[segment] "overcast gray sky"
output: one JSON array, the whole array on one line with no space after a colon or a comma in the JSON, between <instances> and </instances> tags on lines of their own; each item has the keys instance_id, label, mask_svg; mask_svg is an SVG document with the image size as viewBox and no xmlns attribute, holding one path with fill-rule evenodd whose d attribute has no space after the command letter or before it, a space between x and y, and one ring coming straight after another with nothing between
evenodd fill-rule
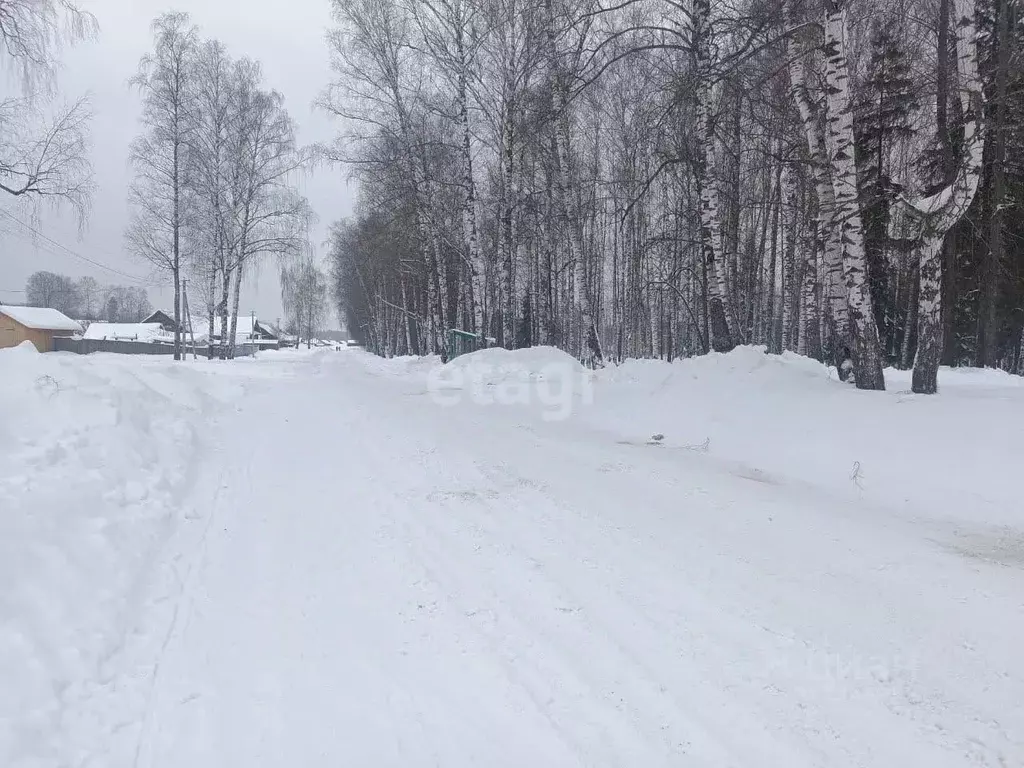
<instances>
[{"instance_id":1,"label":"overcast gray sky","mask_svg":"<svg viewBox=\"0 0 1024 768\"><path fill-rule=\"evenodd\" d=\"M150 21L168 9L188 12L205 37L221 39L234 57L248 56L262 62L266 84L284 94L289 112L298 125L301 144L330 139L337 129L328 116L312 108L312 102L331 77L324 34L330 23L330 0L179 0L173 3L156 0L80 0L80 5L95 14L101 28L98 38L62 52L61 91L71 99L90 91L93 100L92 155L96 186L93 205L85 231L80 234L73 214L42 211L36 225L46 235L86 257L133 276L147 284L153 306L171 308L171 292L142 264L123 252L123 232L128 216L126 197L131 175L127 163L129 141L138 133L139 95L126 87L141 57L151 47ZM26 278L38 268L78 276L89 274L104 283L132 281L88 264L50 245L34 245L31 236L9 220L0 222L0 301L20 301ZM318 256L324 257L323 241L331 222L350 213L354 194L340 169L320 169L300 185L320 219L313 234ZM282 313L276 264L266 263L259 276L244 287L239 309L274 321ZM0 198L0 206L25 220L27 212Z\"/></svg>"}]
</instances>

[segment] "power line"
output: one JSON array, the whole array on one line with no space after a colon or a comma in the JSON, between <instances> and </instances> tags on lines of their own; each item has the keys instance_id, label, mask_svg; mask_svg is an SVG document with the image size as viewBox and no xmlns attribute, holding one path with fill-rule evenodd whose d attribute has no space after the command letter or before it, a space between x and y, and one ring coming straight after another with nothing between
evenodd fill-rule
<instances>
[{"instance_id":1,"label":"power line","mask_svg":"<svg viewBox=\"0 0 1024 768\"><path fill-rule=\"evenodd\" d=\"M66 258L66 254L59 251L53 246L34 237L29 233L20 231L14 227L3 230L0 235L16 239L22 242L30 245L36 250L42 253L55 258ZM102 277L109 277L107 274Z\"/></svg>"},{"instance_id":2,"label":"power line","mask_svg":"<svg viewBox=\"0 0 1024 768\"><path fill-rule=\"evenodd\" d=\"M126 273L85 256L49 237L32 226L16 217L7 211L0 209L0 213L31 232L46 242L60 249L66 253L91 265L136 282L143 283L143 278Z\"/></svg>"},{"instance_id":3,"label":"power line","mask_svg":"<svg viewBox=\"0 0 1024 768\"><path fill-rule=\"evenodd\" d=\"M28 233L19 231L14 227L0 230L0 237L11 237L30 245L39 252L55 258L65 258L65 254L60 252L56 248L49 244L33 237ZM133 287L148 288L156 288L163 285L158 281L149 280L141 283L142 278L133 278L129 275L122 275L132 279L128 281L122 281ZM109 278L111 275L100 275L101 278Z\"/></svg>"}]
</instances>

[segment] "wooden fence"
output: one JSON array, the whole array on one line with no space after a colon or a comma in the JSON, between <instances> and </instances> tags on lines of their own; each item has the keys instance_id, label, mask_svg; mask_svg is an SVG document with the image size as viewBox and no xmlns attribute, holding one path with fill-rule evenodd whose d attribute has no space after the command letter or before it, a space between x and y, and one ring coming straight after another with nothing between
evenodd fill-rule
<instances>
[{"instance_id":1,"label":"wooden fence","mask_svg":"<svg viewBox=\"0 0 1024 768\"><path fill-rule=\"evenodd\" d=\"M54 337L54 351L78 354L88 354L99 352L134 355L173 355L174 349L172 344L156 342L144 342L121 340L78 339L62 337ZM257 349L255 344L235 344L235 357L254 356ZM208 352L207 346L196 346L196 354L201 357L206 357ZM182 352L191 355L193 346L183 343ZM215 347L215 355L219 349Z\"/></svg>"}]
</instances>

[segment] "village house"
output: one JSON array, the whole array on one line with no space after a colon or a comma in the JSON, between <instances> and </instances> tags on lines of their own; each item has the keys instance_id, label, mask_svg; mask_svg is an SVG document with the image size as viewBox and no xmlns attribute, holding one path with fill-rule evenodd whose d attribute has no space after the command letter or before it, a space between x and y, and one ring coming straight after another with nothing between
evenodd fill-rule
<instances>
[{"instance_id":1,"label":"village house","mask_svg":"<svg viewBox=\"0 0 1024 768\"><path fill-rule=\"evenodd\" d=\"M166 332L172 334L174 333L175 325L173 317L161 310L157 310L149 316L141 321L144 324L159 324L162 329Z\"/></svg>"},{"instance_id":2,"label":"village house","mask_svg":"<svg viewBox=\"0 0 1024 768\"><path fill-rule=\"evenodd\" d=\"M54 337L72 337L82 333L82 326L56 309L47 308L0 305L0 348L15 347L26 341L31 341L40 352L50 352L54 350Z\"/></svg>"},{"instance_id":3,"label":"village house","mask_svg":"<svg viewBox=\"0 0 1024 768\"><path fill-rule=\"evenodd\" d=\"M260 349L277 349L283 346L281 331L271 324L263 322L251 315L238 315L236 330L236 343L240 345L251 344ZM220 343L221 316L214 316L213 335L209 334L209 316L194 316L190 318L184 318L182 331L185 337L185 343L190 343L189 322L197 344L206 344L208 340L215 345ZM175 325L172 315L158 309L142 321L143 325L158 324L165 332L173 335ZM229 328L232 319L228 317Z\"/></svg>"},{"instance_id":4,"label":"village house","mask_svg":"<svg viewBox=\"0 0 1024 768\"><path fill-rule=\"evenodd\" d=\"M239 315L237 321L235 338L236 344L251 344L260 349L277 349L281 347L280 332L271 325L251 316ZM199 318L192 317L192 326L198 339L201 335L205 340L208 336L213 344L219 344L221 336L221 317L214 317L213 335L209 337L209 317ZM233 318L228 317L228 328Z\"/></svg>"}]
</instances>

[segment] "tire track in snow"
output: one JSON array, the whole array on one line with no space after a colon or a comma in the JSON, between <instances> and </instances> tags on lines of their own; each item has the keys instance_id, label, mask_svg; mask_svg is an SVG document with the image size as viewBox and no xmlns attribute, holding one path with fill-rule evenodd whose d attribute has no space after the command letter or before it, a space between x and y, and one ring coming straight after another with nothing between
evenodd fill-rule
<instances>
[{"instance_id":1,"label":"tire track in snow","mask_svg":"<svg viewBox=\"0 0 1024 768\"><path fill-rule=\"evenodd\" d=\"M623 638L615 625L627 623L633 635L647 636L646 644L664 660L672 655L652 636L658 633L645 611L612 590L601 590L602 600L596 603L554 573L558 570L551 552L537 551L538 531L544 531L543 543L558 549L570 541L558 520L577 515L513 476L480 467L482 481L500 474L521 492L437 494L435 504L420 509L409 519L415 527L409 538L416 543L435 580L464 614L477 605L490 605L491 625L471 621L474 630L486 637L495 653L509 660L510 675L523 683L524 667L536 675L533 698L560 731L586 717L592 723L588 734L575 736L573 743L581 765L614 764L637 761L645 765L669 765L683 754L706 765L743 764L774 754L778 764L800 765L799 758L774 735L756 735L762 725L745 714L742 706L691 673L684 694L659 680L666 674L643 661L644 654ZM562 723L549 711L559 690L563 694ZM516 637L528 656L520 658L508 644ZM705 610L703 625L723 631L720 619L716 625ZM737 729L745 733L745 748L731 742ZM454 458L449 454L442 465L450 470ZM471 521L487 519L489 531ZM561 682L556 688L542 682L553 678ZM463 469L458 476L464 481L472 472ZM553 556L565 558L570 552L564 549ZM661 743L663 748L649 752L650 745ZM563 690L567 684L575 690L574 696ZM721 717L712 720L711 711L721 711ZM589 541L572 543L586 549Z\"/></svg>"},{"instance_id":2,"label":"tire track in snow","mask_svg":"<svg viewBox=\"0 0 1024 768\"><path fill-rule=\"evenodd\" d=\"M185 514L186 521L200 522L201 526L198 536L184 536L184 541L178 543L172 566L175 586L171 594L160 599L174 601L149 677L149 685L132 763L133 768L152 763L153 739L161 696L167 697L164 667L180 651L179 647L187 635L196 597L196 591L202 584L211 532L225 514L236 510L226 493L249 487L249 475L257 446L252 442L231 439L234 431L243 428L245 416L237 413L226 418L215 420L213 434L229 435L229 441L209 445L194 461L196 483L191 493L182 497L182 502L193 511L191 515ZM207 513L195 513L196 509L205 509ZM218 469L227 470L226 474L219 474ZM234 459L226 458L233 453L237 454Z\"/></svg>"}]
</instances>

